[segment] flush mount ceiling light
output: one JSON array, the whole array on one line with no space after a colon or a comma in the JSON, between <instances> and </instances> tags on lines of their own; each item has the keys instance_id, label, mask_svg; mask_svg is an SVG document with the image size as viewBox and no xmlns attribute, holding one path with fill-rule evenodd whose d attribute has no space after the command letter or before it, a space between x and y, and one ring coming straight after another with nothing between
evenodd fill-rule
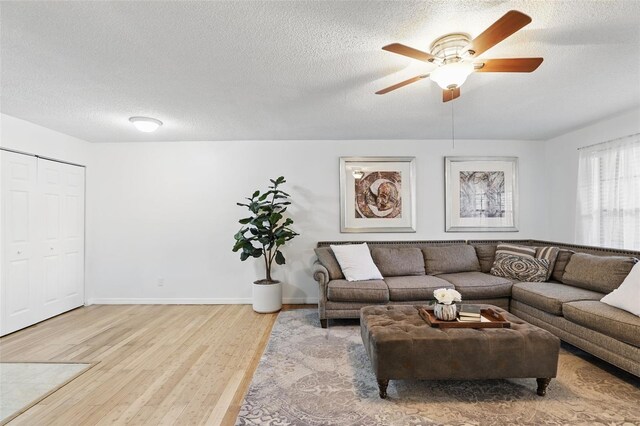
<instances>
[{"instance_id":1,"label":"flush mount ceiling light","mask_svg":"<svg viewBox=\"0 0 640 426\"><path fill-rule=\"evenodd\" d=\"M129 120L139 131L144 132L152 132L158 129L163 123L159 120L153 118L147 117L135 116L137 117L130 117Z\"/></svg>"}]
</instances>

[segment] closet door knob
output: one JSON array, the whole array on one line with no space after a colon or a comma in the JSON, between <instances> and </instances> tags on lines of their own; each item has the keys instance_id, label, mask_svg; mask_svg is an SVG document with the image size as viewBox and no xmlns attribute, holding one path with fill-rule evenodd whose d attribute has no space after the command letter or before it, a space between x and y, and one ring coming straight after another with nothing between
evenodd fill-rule
<instances>
[{"instance_id":1,"label":"closet door knob","mask_svg":"<svg viewBox=\"0 0 640 426\"><path fill-rule=\"evenodd\" d=\"M22 253L19 249L17 252L18 255L22 254Z\"/></svg>"},{"instance_id":2,"label":"closet door knob","mask_svg":"<svg viewBox=\"0 0 640 426\"><path fill-rule=\"evenodd\" d=\"M54 250L54 248L52 247L50 247L50 250Z\"/></svg>"}]
</instances>

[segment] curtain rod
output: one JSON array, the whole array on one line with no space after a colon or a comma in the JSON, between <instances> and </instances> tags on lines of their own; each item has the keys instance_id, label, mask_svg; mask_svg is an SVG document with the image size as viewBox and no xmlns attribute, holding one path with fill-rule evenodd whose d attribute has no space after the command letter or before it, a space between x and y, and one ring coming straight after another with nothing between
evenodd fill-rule
<instances>
[{"instance_id":1,"label":"curtain rod","mask_svg":"<svg viewBox=\"0 0 640 426\"><path fill-rule=\"evenodd\" d=\"M606 141L593 144L582 147L577 148L577 150L581 150L585 149L604 144L617 141L623 139L636 136L640 136L640 133L634 133L636 134L632 134L625 136L624 136Z\"/></svg>"}]
</instances>

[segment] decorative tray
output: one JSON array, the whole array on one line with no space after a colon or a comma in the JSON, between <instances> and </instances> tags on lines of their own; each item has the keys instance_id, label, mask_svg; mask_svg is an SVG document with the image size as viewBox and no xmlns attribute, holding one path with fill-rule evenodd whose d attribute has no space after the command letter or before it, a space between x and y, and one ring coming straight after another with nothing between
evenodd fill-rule
<instances>
[{"instance_id":1,"label":"decorative tray","mask_svg":"<svg viewBox=\"0 0 640 426\"><path fill-rule=\"evenodd\" d=\"M466 321L462 322L457 320L447 321L443 321L436 318L432 309L421 306L415 306L419 314L424 321L432 327L447 328L472 328L476 329L481 328L511 328L511 323L505 319L501 314L490 308L481 309L481 314L485 321L476 321L478 322Z\"/></svg>"}]
</instances>

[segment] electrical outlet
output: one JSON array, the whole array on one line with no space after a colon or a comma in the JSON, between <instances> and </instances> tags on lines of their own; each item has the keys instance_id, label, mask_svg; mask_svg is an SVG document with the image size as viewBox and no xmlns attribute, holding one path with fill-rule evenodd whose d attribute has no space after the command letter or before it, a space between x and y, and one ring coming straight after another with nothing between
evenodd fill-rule
<instances>
[{"instance_id":1,"label":"electrical outlet","mask_svg":"<svg viewBox=\"0 0 640 426\"><path fill-rule=\"evenodd\" d=\"M157 279L157 284L159 287L163 287L164 285L164 278L161 277Z\"/></svg>"}]
</instances>

